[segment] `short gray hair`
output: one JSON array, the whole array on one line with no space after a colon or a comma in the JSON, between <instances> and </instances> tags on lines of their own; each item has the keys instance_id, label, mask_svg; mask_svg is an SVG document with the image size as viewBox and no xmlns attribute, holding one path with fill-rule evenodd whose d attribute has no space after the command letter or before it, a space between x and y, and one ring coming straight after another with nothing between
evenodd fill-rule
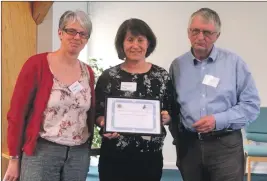
<instances>
[{"instance_id":1,"label":"short gray hair","mask_svg":"<svg viewBox=\"0 0 267 181\"><path fill-rule=\"evenodd\" d=\"M69 10L65 12L64 12L60 18L59 23L59 29L62 30L65 28L68 23L72 23L76 22L76 21L80 23L80 24L87 32L89 36L90 37L92 30L92 23L89 16L83 11L79 10L73 11Z\"/></svg>"},{"instance_id":2,"label":"short gray hair","mask_svg":"<svg viewBox=\"0 0 267 181\"><path fill-rule=\"evenodd\" d=\"M191 25L192 21L195 17L199 15L206 20L210 22L210 21L214 22L216 28L219 33L221 29L221 21L219 16L218 13L211 9L207 8L202 8L198 10L191 15L189 22L189 26Z\"/></svg>"}]
</instances>

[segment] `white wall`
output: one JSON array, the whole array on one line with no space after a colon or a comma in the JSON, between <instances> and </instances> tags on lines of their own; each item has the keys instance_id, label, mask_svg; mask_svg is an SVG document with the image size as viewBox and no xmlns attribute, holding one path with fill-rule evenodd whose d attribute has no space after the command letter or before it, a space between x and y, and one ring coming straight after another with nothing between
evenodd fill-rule
<instances>
[{"instance_id":1,"label":"white wall","mask_svg":"<svg viewBox=\"0 0 267 181\"><path fill-rule=\"evenodd\" d=\"M53 24L53 5L49 10L46 16L41 24L37 26L37 53L47 52L51 52L53 48L53 34L52 30Z\"/></svg>"},{"instance_id":2,"label":"white wall","mask_svg":"<svg viewBox=\"0 0 267 181\"><path fill-rule=\"evenodd\" d=\"M103 59L107 64L115 65L121 62L117 57L114 45L114 41L117 30L119 26L124 20L135 17L140 18L148 23L158 38L158 45L154 53L147 60L151 62L163 67L168 70L171 62L178 56L189 50L190 46L186 31L189 17L196 10L203 7L208 7L213 9L219 13L222 23L222 31L221 36L216 44L221 47L229 49L237 53L242 57L248 65L255 79L260 95L262 102L262 106L267 106L267 85L264 80L267 76L266 68L267 64L265 53L267 49L267 23L266 19L267 15L267 2L90 2L88 10L92 18L93 26L93 33L88 46L89 56ZM169 133L165 141L164 152L164 167L174 168L176 158L175 149L171 144L172 139ZM265 165L258 164L255 172L267 172Z\"/></svg>"}]
</instances>

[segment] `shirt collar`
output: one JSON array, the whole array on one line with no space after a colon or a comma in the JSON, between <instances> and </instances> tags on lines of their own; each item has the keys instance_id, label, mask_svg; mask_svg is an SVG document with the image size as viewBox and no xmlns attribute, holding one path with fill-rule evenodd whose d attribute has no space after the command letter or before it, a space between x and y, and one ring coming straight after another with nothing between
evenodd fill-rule
<instances>
[{"instance_id":1,"label":"shirt collar","mask_svg":"<svg viewBox=\"0 0 267 181\"><path fill-rule=\"evenodd\" d=\"M218 51L216 47L215 46L214 44L211 52L208 58L206 59L209 61L215 62L217 57ZM193 54L192 47L189 54L191 60L192 59L195 66L198 62L198 61Z\"/></svg>"}]
</instances>

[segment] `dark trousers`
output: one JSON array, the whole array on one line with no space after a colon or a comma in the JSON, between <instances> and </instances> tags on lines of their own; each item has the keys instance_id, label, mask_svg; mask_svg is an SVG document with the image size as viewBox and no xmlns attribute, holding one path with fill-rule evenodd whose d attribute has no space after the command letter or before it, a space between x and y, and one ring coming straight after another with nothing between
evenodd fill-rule
<instances>
[{"instance_id":1,"label":"dark trousers","mask_svg":"<svg viewBox=\"0 0 267 181\"><path fill-rule=\"evenodd\" d=\"M163 161L162 152L154 154L155 153L143 153L135 154L127 156L122 154L106 155L100 155L99 162L99 175L100 181L160 181L162 175Z\"/></svg>"},{"instance_id":2,"label":"dark trousers","mask_svg":"<svg viewBox=\"0 0 267 181\"><path fill-rule=\"evenodd\" d=\"M220 137L202 140L198 139L197 136L193 136L190 134L183 132L179 132L179 141L177 149L178 156L178 166L180 170L184 181L243 181L244 175L244 159L243 142L242 135L240 130L238 130L226 135Z\"/></svg>"}]
</instances>

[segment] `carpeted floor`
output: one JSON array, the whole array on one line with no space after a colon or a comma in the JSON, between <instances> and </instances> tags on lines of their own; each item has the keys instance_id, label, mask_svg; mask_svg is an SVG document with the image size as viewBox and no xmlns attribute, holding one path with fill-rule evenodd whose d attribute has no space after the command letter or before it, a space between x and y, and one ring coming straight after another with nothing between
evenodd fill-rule
<instances>
[{"instance_id":1,"label":"carpeted floor","mask_svg":"<svg viewBox=\"0 0 267 181\"><path fill-rule=\"evenodd\" d=\"M183 181L180 174L178 170L174 170L164 169L163 171L163 175L161 181ZM97 167L93 166L91 166L89 171L88 176L86 181L99 181L98 176L98 171ZM252 178L251 181L267 181L267 174L252 174ZM246 181L246 175L244 178L244 181Z\"/></svg>"}]
</instances>

